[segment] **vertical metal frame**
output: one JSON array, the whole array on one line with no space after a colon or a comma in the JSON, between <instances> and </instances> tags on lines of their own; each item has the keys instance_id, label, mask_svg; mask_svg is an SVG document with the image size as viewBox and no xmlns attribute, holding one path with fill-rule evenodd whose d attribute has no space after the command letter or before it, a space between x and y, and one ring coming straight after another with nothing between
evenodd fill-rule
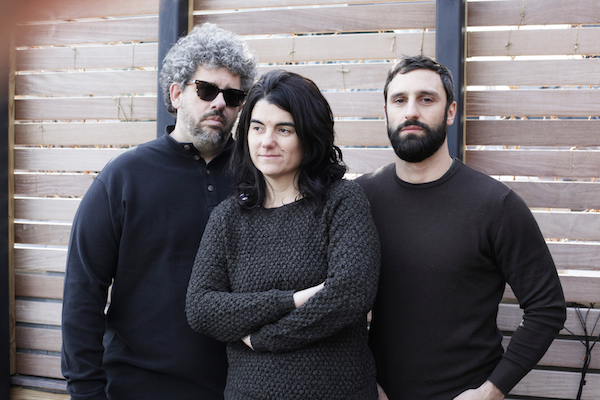
<instances>
[{"instance_id":1,"label":"vertical metal frame","mask_svg":"<svg viewBox=\"0 0 600 400\"><path fill-rule=\"evenodd\" d=\"M448 127L448 142L450 155L464 161L465 112L465 62L466 12L466 0L436 0L436 60L449 68L454 78L455 98L457 105L457 114L453 125Z\"/></svg>"},{"instance_id":2,"label":"vertical metal frame","mask_svg":"<svg viewBox=\"0 0 600 400\"><path fill-rule=\"evenodd\" d=\"M158 76L160 77L162 66L162 62L165 56L174 43L182 36L187 34L191 28L192 15L193 9L193 0L160 0L159 15L159 31L158 54ZM166 126L175 124L175 119L166 109L164 102L164 98L161 91L160 86L157 81L157 137L163 136Z\"/></svg>"}]
</instances>

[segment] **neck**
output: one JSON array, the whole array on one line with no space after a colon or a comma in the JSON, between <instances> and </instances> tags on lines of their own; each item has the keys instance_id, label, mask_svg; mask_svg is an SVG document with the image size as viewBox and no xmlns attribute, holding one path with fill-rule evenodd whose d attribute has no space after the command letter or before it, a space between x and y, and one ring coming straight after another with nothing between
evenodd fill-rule
<instances>
[{"instance_id":1,"label":"neck","mask_svg":"<svg viewBox=\"0 0 600 400\"><path fill-rule=\"evenodd\" d=\"M208 146L204 143L197 140L178 125L176 125L174 129L169 135L179 143L192 143L195 148L197 149L201 156L207 164L213 159L222 151L225 146L226 142L217 148L214 146Z\"/></svg>"},{"instance_id":2,"label":"neck","mask_svg":"<svg viewBox=\"0 0 600 400\"><path fill-rule=\"evenodd\" d=\"M397 176L402 180L409 183L418 184L426 183L435 181L441 178L450 168L453 162L446 145L442 145L436 153L430 157L418 163L410 163L396 157L395 167Z\"/></svg>"},{"instance_id":3,"label":"neck","mask_svg":"<svg viewBox=\"0 0 600 400\"><path fill-rule=\"evenodd\" d=\"M267 194L264 203L264 208L273 208L280 207L286 204L289 204L299 199L300 193L297 183L297 177L291 180L287 179L284 181L273 179L265 178Z\"/></svg>"}]
</instances>

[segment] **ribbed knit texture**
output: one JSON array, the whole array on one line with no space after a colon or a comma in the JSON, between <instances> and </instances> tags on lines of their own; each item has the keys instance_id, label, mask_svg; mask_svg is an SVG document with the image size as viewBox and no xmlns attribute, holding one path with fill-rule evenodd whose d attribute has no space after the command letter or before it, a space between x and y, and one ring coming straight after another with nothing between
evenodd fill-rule
<instances>
[{"instance_id":1,"label":"ribbed knit texture","mask_svg":"<svg viewBox=\"0 0 600 400\"><path fill-rule=\"evenodd\" d=\"M323 399L366 400L377 399L374 362L367 344L366 314L371 308L376 294L380 257L378 237L370 213L366 197L354 182L342 181L332 186L325 206L321 207L313 201L303 200L274 209L257 208L247 211L242 210L235 197L226 200L214 210L205 231L194 266L188 290L186 311L190 325L196 330L228 343L229 370L225 398L230 399ZM324 282L325 287L300 308L294 309L293 292ZM255 351L248 348L240 339L249 334Z\"/></svg>"}]
</instances>

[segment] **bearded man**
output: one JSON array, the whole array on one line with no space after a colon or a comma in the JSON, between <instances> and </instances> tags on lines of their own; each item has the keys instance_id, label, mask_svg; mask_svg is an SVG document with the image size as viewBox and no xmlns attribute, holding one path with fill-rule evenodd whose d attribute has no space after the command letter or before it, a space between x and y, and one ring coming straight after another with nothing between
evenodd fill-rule
<instances>
[{"instance_id":1,"label":"bearded man","mask_svg":"<svg viewBox=\"0 0 600 400\"><path fill-rule=\"evenodd\" d=\"M357 179L369 198L382 245L382 261L378 296L374 307L370 335L370 345L376 359L381 399L402 400L501 400L518 383L541 358L562 327L566 316L564 297L553 260L532 214L522 199L504 184L467 166L449 154L445 129L455 121L456 113L452 75L446 67L425 56L403 58L389 71L384 91L388 135L397 157L394 163ZM498 308L506 283L510 285L524 311L524 316L505 353L496 320Z\"/></svg>"}]
</instances>

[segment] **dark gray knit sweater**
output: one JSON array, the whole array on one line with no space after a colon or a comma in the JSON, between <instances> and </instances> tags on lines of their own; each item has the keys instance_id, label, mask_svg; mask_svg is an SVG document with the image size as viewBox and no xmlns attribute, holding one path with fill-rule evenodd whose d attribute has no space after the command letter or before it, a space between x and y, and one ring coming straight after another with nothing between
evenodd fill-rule
<instances>
[{"instance_id":1,"label":"dark gray knit sweater","mask_svg":"<svg viewBox=\"0 0 600 400\"><path fill-rule=\"evenodd\" d=\"M315 201L302 200L274 209L257 208L243 211L234 197L225 200L212 212L197 255L188 288L186 310L188 321L193 329L228 343L229 372L225 394L225 399L315 399L366 400L377 399L374 362L367 344L366 314L373 305L377 287L380 258L379 241L370 213L368 202L359 186L355 182L341 181L331 187L326 204L321 209ZM301 307L295 310L292 292L319 284L324 281L326 286ZM240 339L250 333L254 351L247 347Z\"/></svg>"}]
</instances>

